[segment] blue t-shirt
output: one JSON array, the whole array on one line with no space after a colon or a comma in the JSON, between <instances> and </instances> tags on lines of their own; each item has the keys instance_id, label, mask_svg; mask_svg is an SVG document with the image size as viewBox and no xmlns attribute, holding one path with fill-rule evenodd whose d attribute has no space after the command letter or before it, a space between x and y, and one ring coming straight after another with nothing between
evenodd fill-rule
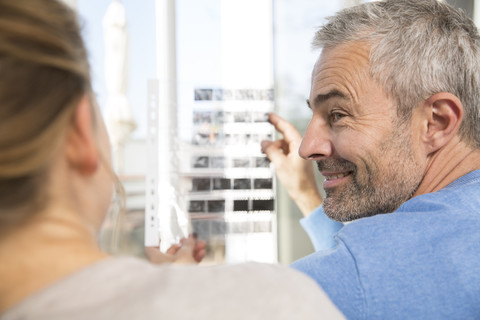
<instances>
[{"instance_id":1,"label":"blue t-shirt","mask_svg":"<svg viewBox=\"0 0 480 320\"><path fill-rule=\"evenodd\" d=\"M440 191L415 197L406 202L393 213L383 214L357 220L344 226L334 237L335 246L330 249L319 251L293 263L292 267L306 273L317 281L348 319L480 319L480 170L476 170L458 179Z\"/></svg>"}]
</instances>

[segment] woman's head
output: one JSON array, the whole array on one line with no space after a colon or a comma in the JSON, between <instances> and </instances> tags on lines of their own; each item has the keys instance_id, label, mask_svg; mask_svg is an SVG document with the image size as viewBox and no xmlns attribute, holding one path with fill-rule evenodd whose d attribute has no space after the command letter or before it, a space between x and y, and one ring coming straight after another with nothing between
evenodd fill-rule
<instances>
[{"instance_id":1,"label":"woman's head","mask_svg":"<svg viewBox=\"0 0 480 320\"><path fill-rule=\"evenodd\" d=\"M21 221L19 212L30 212L33 208L38 211L45 206L47 201L44 187L53 158L61 143L63 134L68 127L77 104L86 94L90 99L90 106L93 103L86 50L81 36L75 13L59 2L50 0L0 0L0 225Z\"/></svg>"}]
</instances>

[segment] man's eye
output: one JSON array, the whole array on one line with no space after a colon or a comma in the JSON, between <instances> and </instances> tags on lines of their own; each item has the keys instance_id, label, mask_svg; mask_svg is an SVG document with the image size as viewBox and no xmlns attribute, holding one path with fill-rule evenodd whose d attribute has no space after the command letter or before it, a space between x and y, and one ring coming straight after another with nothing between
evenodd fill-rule
<instances>
[{"instance_id":1,"label":"man's eye","mask_svg":"<svg viewBox=\"0 0 480 320\"><path fill-rule=\"evenodd\" d=\"M345 115L345 114L337 112L332 112L330 115L330 120L333 124L334 123L340 120L347 115Z\"/></svg>"}]
</instances>

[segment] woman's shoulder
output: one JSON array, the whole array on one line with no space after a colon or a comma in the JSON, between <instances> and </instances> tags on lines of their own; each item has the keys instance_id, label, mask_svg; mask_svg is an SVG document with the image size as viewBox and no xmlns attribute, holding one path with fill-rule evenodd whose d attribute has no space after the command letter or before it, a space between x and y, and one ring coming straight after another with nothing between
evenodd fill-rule
<instances>
[{"instance_id":1,"label":"woman's shoulder","mask_svg":"<svg viewBox=\"0 0 480 320\"><path fill-rule=\"evenodd\" d=\"M242 318L257 319L271 318L276 319L290 319L294 317L305 319L316 318L319 312L333 316L340 314L315 282L300 272L284 266L258 263L246 263L234 265L201 266L187 265L153 265L141 259L126 257L117 257L103 260L76 273L29 298L6 314L4 319L15 319L20 317L46 319L58 319L62 318L77 319L109 319L114 317L118 319L131 319L141 315L142 319L161 318L189 319L193 317L200 319L238 319Z\"/></svg>"}]
</instances>

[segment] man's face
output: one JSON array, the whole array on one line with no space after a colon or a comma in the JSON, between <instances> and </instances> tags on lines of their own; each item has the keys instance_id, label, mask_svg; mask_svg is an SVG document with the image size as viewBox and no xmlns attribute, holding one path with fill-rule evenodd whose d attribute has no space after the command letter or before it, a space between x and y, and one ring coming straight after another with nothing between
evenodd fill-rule
<instances>
[{"instance_id":1,"label":"man's face","mask_svg":"<svg viewBox=\"0 0 480 320\"><path fill-rule=\"evenodd\" d=\"M313 70L309 105L314 113L305 133L299 152L303 158L316 161L320 172L326 178L323 184L326 194L323 205L325 213L334 220L348 221L381 213L392 212L413 195L421 180L425 169L418 158L410 121L402 124L397 121L394 101L386 96L381 87L369 76L369 48L364 44L350 43L323 51Z\"/></svg>"}]
</instances>

